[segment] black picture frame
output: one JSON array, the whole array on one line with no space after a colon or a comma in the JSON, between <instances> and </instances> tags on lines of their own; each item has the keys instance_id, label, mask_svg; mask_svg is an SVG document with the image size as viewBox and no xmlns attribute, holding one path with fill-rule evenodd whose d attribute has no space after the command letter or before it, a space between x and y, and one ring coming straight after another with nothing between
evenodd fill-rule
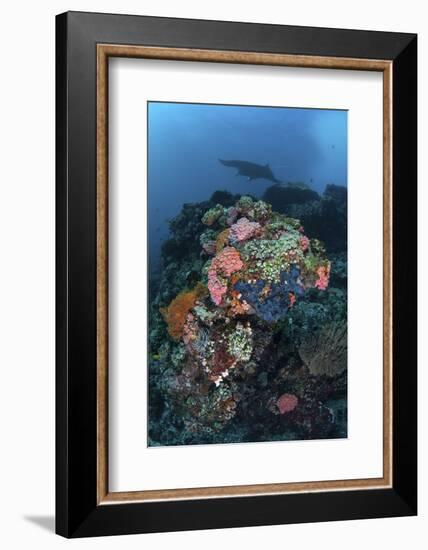
<instances>
[{"instance_id":1,"label":"black picture frame","mask_svg":"<svg viewBox=\"0 0 428 550\"><path fill-rule=\"evenodd\" d=\"M56 393L56 532L65 537L78 537L280 524L415 515L417 511L417 319L416 268L417 238L417 35L409 34L120 15L69 12L57 16L56 23ZM97 504L97 390L96 239L97 235L96 216L97 128L96 107L96 47L99 43L316 56L329 56L371 60L388 60L392 62L392 256L393 260L392 321L393 480L391 488L312 492L256 496Z\"/></svg>"}]
</instances>

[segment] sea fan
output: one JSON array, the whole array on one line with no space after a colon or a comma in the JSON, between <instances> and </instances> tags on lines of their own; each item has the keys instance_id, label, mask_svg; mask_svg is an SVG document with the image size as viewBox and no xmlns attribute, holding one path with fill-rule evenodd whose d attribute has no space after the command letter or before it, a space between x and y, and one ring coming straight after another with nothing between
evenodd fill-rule
<instances>
[{"instance_id":1,"label":"sea fan","mask_svg":"<svg viewBox=\"0 0 428 550\"><path fill-rule=\"evenodd\" d=\"M346 369L347 361L347 328L345 323L333 323L326 326L315 335L305 340L301 345L299 349L299 354L303 362L308 368L311 373L316 376L324 375L332 377L340 374Z\"/></svg>"}]
</instances>

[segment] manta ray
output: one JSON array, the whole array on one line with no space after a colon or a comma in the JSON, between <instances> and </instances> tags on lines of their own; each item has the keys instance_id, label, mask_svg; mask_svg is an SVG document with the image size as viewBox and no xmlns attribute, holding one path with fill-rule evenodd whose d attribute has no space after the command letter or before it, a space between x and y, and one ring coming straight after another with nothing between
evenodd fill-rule
<instances>
[{"instance_id":1,"label":"manta ray","mask_svg":"<svg viewBox=\"0 0 428 550\"><path fill-rule=\"evenodd\" d=\"M281 181L275 178L269 164L261 165L254 163L246 161L238 160L226 160L218 159L220 163L224 165L224 166L236 168L238 171L236 175L241 175L247 177L249 181L260 179L266 179L271 181L275 183L282 183Z\"/></svg>"}]
</instances>

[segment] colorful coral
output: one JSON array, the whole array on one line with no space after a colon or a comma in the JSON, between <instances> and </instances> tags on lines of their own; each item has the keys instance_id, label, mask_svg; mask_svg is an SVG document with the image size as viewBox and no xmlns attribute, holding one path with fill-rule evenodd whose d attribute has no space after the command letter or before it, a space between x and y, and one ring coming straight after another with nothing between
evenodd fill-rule
<instances>
[{"instance_id":1,"label":"colorful coral","mask_svg":"<svg viewBox=\"0 0 428 550\"><path fill-rule=\"evenodd\" d=\"M231 317L254 314L264 321L273 322L283 318L299 297L311 286L323 291L328 287L330 264L322 255L324 251L320 243L314 240L313 247L309 238L302 233L300 222L272 212L270 206L262 201L254 201L249 197L241 197L234 207L225 208L219 204L205 212L202 218L204 224L211 226L215 223L226 225L236 213L246 214L229 228L225 227L215 232L212 228L201 235L201 245L206 252L216 253L207 268L207 285L213 304L227 308ZM170 335L176 340L181 338L186 324L186 340L190 339L189 331L192 324L188 317L190 310L195 306L198 296L192 291L179 294L162 313L167 321Z\"/></svg>"},{"instance_id":2,"label":"colorful coral","mask_svg":"<svg viewBox=\"0 0 428 550\"><path fill-rule=\"evenodd\" d=\"M224 216L225 212L225 210L223 206L219 204L216 205L216 206L208 210L204 215L202 219L202 223L210 227L211 226L215 224L219 219L220 217Z\"/></svg>"},{"instance_id":3,"label":"colorful coral","mask_svg":"<svg viewBox=\"0 0 428 550\"><path fill-rule=\"evenodd\" d=\"M242 217L229 228L222 229L218 232L216 240L216 255L208 268L208 289L215 305L225 305L231 308L231 315L249 313L250 308L265 321L275 321L283 317L299 296L308 288L313 287L323 290L327 289L329 264L324 257L324 251L318 241L314 241L313 247L309 238L301 232L301 226L299 221L272 212L270 206L262 201L254 201L249 197L241 197L234 208ZM204 222L211 222L215 212L220 218L219 208L214 207L202 218ZM232 285L230 276L239 270L240 275ZM223 267L230 262L234 269ZM234 245L228 247L229 242Z\"/></svg>"},{"instance_id":4,"label":"colorful coral","mask_svg":"<svg viewBox=\"0 0 428 550\"><path fill-rule=\"evenodd\" d=\"M220 305L228 287L227 281L230 276L244 266L239 253L234 247L228 246L215 256L211 263L208 273L208 287L213 301L216 305Z\"/></svg>"},{"instance_id":5,"label":"colorful coral","mask_svg":"<svg viewBox=\"0 0 428 550\"><path fill-rule=\"evenodd\" d=\"M242 215L244 215L249 214L254 212L254 202L252 198L248 196L242 196L238 201L235 206L236 210Z\"/></svg>"},{"instance_id":6,"label":"colorful coral","mask_svg":"<svg viewBox=\"0 0 428 550\"><path fill-rule=\"evenodd\" d=\"M338 405L320 406L320 399L327 399L332 391L322 381L327 377L334 380L331 387L343 389L345 323L332 329L337 310L342 316L344 298L343 290L331 289L330 279L344 277L332 267L322 243L305 233L299 220L273 211L268 203L244 196L232 202L226 195L227 203L223 205L212 201L202 209L197 209L200 229L194 239L200 244L195 248L193 266L178 269L172 262L165 272L176 285L174 267L180 278L182 288L192 288L188 281L203 281L190 290L179 291L166 307L160 308L170 338L155 350L153 367L160 381L157 389L167 404L155 414L175 415L177 426L173 441L196 442L237 441L233 426L244 418L259 418L268 411L270 427L284 439L279 430L296 429L310 437L331 420L329 410ZM245 440L263 440L263 429L255 420L253 429L248 421L248 435L239 435ZM161 437L152 430L154 439ZM169 436L162 434L163 441L167 441ZM192 227L196 226L192 212Z\"/></svg>"},{"instance_id":7,"label":"colorful coral","mask_svg":"<svg viewBox=\"0 0 428 550\"><path fill-rule=\"evenodd\" d=\"M323 265L317 268L317 272L318 278L315 282L315 287L319 289L320 290L325 290L328 286L329 282L330 264L328 264L325 266Z\"/></svg>"},{"instance_id":8,"label":"colorful coral","mask_svg":"<svg viewBox=\"0 0 428 550\"><path fill-rule=\"evenodd\" d=\"M234 244L245 241L260 234L261 234L261 225L257 222L251 222L246 218L244 217L239 219L236 223L231 226L230 231L230 240L232 244Z\"/></svg>"},{"instance_id":9,"label":"colorful coral","mask_svg":"<svg viewBox=\"0 0 428 550\"><path fill-rule=\"evenodd\" d=\"M253 351L252 330L249 323L245 326L240 322L238 322L234 331L229 334L228 339L228 351L237 361L246 362L250 360Z\"/></svg>"},{"instance_id":10,"label":"colorful coral","mask_svg":"<svg viewBox=\"0 0 428 550\"><path fill-rule=\"evenodd\" d=\"M301 236L299 241L301 250L304 252L307 250L308 250L310 242L307 236L303 235L304 236ZM303 231L303 228L302 229Z\"/></svg>"}]
</instances>

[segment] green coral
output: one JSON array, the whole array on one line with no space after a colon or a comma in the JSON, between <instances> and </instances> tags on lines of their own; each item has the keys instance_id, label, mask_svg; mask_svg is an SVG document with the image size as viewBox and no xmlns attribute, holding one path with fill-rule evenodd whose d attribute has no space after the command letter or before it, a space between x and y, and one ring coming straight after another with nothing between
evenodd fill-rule
<instances>
[{"instance_id":1,"label":"green coral","mask_svg":"<svg viewBox=\"0 0 428 550\"><path fill-rule=\"evenodd\" d=\"M193 309L193 311L198 318L204 323L208 325L210 325L216 317L216 312L214 311L209 310L206 306L202 305L196 305Z\"/></svg>"},{"instance_id":2,"label":"green coral","mask_svg":"<svg viewBox=\"0 0 428 550\"><path fill-rule=\"evenodd\" d=\"M209 209L203 216L201 221L205 225L210 227L220 220L221 218L225 218L227 215L227 209L218 203L215 207Z\"/></svg>"},{"instance_id":3,"label":"green coral","mask_svg":"<svg viewBox=\"0 0 428 550\"><path fill-rule=\"evenodd\" d=\"M279 214L273 213L271 220L267 223L265 227L268 235L275 235L282 232L286 231L297 231L300 229L301 225L300 221L296 219L287 217Z\"/></svg>"},{"instance_id":4,"label":"green coral","mask_svg":"<svg viewBox=\"0 0 428 550\"><path fill-rule=\"evenodd\" d=\"M271 205L261 200L254 203L253 208L253 216L255 221L263 222L271 218L272 214L272 209Z\"/></svg>"},{"instance_id":5,"label":"green coral","mask_svg":"<svg viewBox=\"0 0 428 550\"><path fill-rule=\"evenodd\" d=\"M200 235L200 239L199 239L201 246L215 240L217 236L218 232L210 228L205 231Z\"/></svg>"},{"instance_id":6,"label":"green coral","mask_svg":"<svg viewBox=\"0 0 428 550\"><path fill-rule=\"evenodd\" d=\"M186 348L184 344L182 343L178 343L180 344L174 346L173 351L172 351L170 356L171 360L171 362L176 369L182 367L182 364L186 355Z\"/></svg>"},{"instance_id":7,"label":"green coral","mask_svg":"<svg viewBox=\"0 0 428 550\"><path fill-rule=\"evenodd\" d=\"M305 256L304 261L304 268L309 272L315 271L315 270L319 265L319 258L313 254L311 253L310 253Z\"/></svg>"},{"instance_id":8,"label":"green coral","mask_svg":"<svg viewBox=\"0 0 428 550\"><path fill-rule=\"evenodd\" d=\"M242 259L251 265L248 270L250 275L254 275L268 282L279 282L281 272L289 269L291 265L295 264L303 259L304 255L299 245L300 233L293 231L281 235L277 240L268 239L264 239L249 241L245 243L240 250Z\"/></svg>"},{"instance_id":9,"label":"green coral","mask_svg":"<svg viewBox=\"0 0 428 550\"><path fill-rule=\"evenodd\" d=\"M311 238L311 249L313 253L319 255L324 256L326 252L326 251L325 247L323 243L317 239L313 238L312 240Z\"/></svg>"},{"instance_id":10,"label":"green coral","mask_svg":"<svg viewBox=\"0 0 428 550\"><path fill-rule=\"evenodd\" d=\"M237 201L236 206L237 210L242 214L246 214L253 208L254 204L254 203L253 199L249 196L243 196Z\"/></svg>"},{"instance_id":11,"label":"green coral","mask_svg":"<svg viewBox=\"0 0 428 550\"><path fill-rule=\"evenodd\" d=\"M246 217L250 220L254 221L263 222L271 218L272 214L272 209L271 205L261 200L255 201L249 196L242 196L236 204L236 208L240 214Z\"/></svg>"},{"instance_id":12,"label":"green coral","mask_svg":"<svg viewBox=\"0 0 428 550\"><path fill-rule=\"evenodd\" d=\"M253 350L252 330L249 326L245 327L242 323L238 322L234 331L229 334L228 339L228 352L238 361L246 362L250 360Z\"/></svg>"},{"instance_id":13,"label":"green coral","mask_svg":"<svg viewBox=\"0 0 428 550\"><path fill-rule=\"evenodd\" d=\"M215 431L221 430L226 423L232 418L233 418L236 412L236 403L233 397L232 389L228 386L224 385L220 385L201 405L202 405L200 412L200 419L204 419L203 423L206 429L211 429Z\"/></svg>"}]
</instances>

